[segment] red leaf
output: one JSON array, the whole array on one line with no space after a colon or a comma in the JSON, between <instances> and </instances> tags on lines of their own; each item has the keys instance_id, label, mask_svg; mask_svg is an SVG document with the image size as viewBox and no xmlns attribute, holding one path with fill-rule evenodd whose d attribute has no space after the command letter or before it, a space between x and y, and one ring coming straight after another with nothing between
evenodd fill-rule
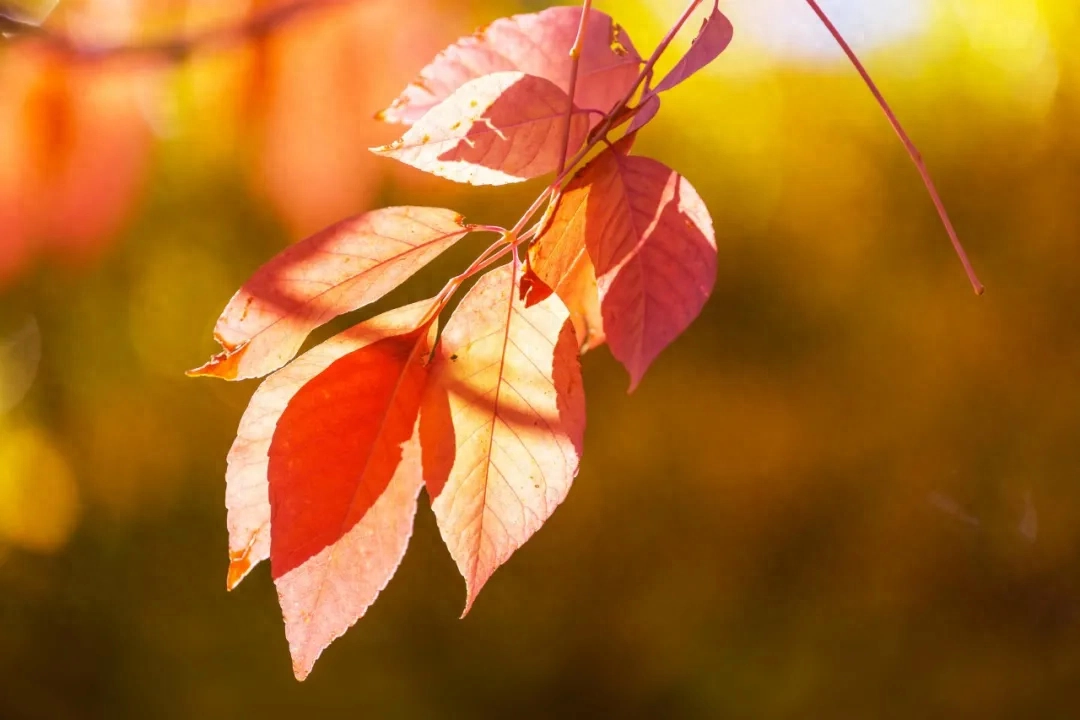
<instances>
[{"instance_id":1,"label":"red leaf","mask_svg":"<svg viewBox=\"0 0 1080 720\"><path fill-rule=\"evenodd\" d=\"M595 266L604 331L612 353L630 371L632 392L655 357L691 323L701 310L713 288L716 272L716 244L711 218L699 195L682 176L654 159L622 154L631 139L626 138L597 156L573 181L583 188L584 230L587 251Z\"/></svg>"},{"instance_id":2,"label":"red leaf","mask_svg":"<svg viewBox=\"0 0 1080 720\"><path fill-rule=\"evenodd\" d=\"M538 529L564 499L577 472L585 425L584 397L575 337L566 310L555 296L527 309L514 291L520 276L519 267L503 266L483 276L462 301L447 324L432 366L431 391L424 404L422 424L437 427L444 433L441 443L425 437L425 453L429 448L443 457L425 459L425 478L440 532L467 585L466 614L486 581L499 566Z\"/></svg>"},{"instance_id":3,"label":"red leaf","mask_svg":"<svg viewBox=\"0 0 1080 720\"><path fill-rule=\"evenodd\" d=\"M545 285L556 293L569 310L579 345L583 352L599 347L605 340L595 270L586 250L586 204L591 188L587 181L582 183L582 173L578 173L567 185L556 202L554 212L536 241L531 245L529 253L529 269Z\"/></svg>"},{"instance_id":4,"label":"red leaf","mask_svg":"<svg viewBox=\"0 0 1080 720\"><path fill-rule=\"evenodd\" d=\"M297 679L305 679L322 650L360 618L392 576L404 554L411 531L422 474L418 442L406 452L403 448L413 436L427 375L426 360L435 336L433 323L402 335L383 337L337 359L294 394L279 420L269 448L268 477L272 521L271 562Z\"/></svg>"},{"instance_id":5,"label":"red leaf","mask_svg":"<svg viewBox=\"0 0 1080 720\"><path fill-rule=\"evenodd\" d=\"M300 680L305 679L323 650L363 616L394 574L404 555L412 532L419 492L423 484L418 437L413 436L401 446L401 460L396 472L363 517L332 546L326 548L300 566L277 579L276 584L292 658L294 674Z\"/></svg>"},{"instance_id":6,"label":"red leaf","mask_svg":"<svg viewBox=\"0 0 1080 720\"><path fill-rule=\"evenodd\" d=\"M413 331L431 305L429 299L381 315L337 335L300 356L284 368L270 375L255 392L241 420L236 439L228 455L228 467L226 477L230 562L227 585L231 591L254 566L270 556L270 526L271 512L268 475L269 453L273 436L282 415L296 394L335 362L382 339L395 337Z\"/></svg>"},{"instance_id":7,"label":"red leaf","mask_svg":"<svg viewBox=\"0 0 1080 720\"><path fill-rule=\"evenodd\" d=\"M710 15L704 22L696 38L687 52L653 90L654 94L673 88L710 63L727 48L733 37L733 27L728 18L718 9L718 2L714 2L714 6Z\"/></svg>"},{"instance_id":8,"label":"red leaf","mask_svg":"<svg viewBox=\"0 0 1080 720\"><path fill-rule=\"evenodd\" d=\"M549 80L519 72L500 72L469 81L423 117L398 140L389 145L372 149L378 154L394 158L419 169L450 180L478 185L498 185L522 181L557 170L570 101L566 93ZM576 109L571 117L570 152L582 145L588 130L587 114Z\"/></svg>"},{"instance_id":9,"label":"red leaf","mask_svg":"<svg viewBox=\"0 0 1080 720\"><path fill-rule=\"evenodd\" d=\"M280 367L293 357L310 331L337 316L362 307L384 296L469 232L458 214L442 208L396 207L373 211L337 224L289 248L267 263L234 295L215 326L215 338L225 350L190 375L209 375L231 380L259 377Z\"/></svg>"},{"instance_id":10,"label":"red leaf","mask_svg":"<svg viewBox=\"0 0 1080 720\"><path fill-rule=\"evenodd\" d=\"M474 35L462 38L438 55L379 117L390 122L412 124L468 81L493 73L513 70L548 79L568 93L571 70L570 50L575 39L581 15L578 7L554 7L535 14L518 15L497 20ZM575 104L581 108L608 111L631 89L639 71L641 59L626 33L606 14L593 10L588 20L580 61L578 82L575 92Z\"/></svg>"}]
</instances>

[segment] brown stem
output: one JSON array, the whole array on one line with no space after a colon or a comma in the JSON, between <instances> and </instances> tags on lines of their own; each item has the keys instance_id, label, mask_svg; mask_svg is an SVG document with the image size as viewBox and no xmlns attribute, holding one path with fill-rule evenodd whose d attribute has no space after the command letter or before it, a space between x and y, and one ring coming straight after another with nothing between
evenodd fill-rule
<instances>
[{"instance_id":1,"label":"brown stem","mask_svg":"<svg viewBox=\"0 0 1080 720\"><path fill-rule=\"evenodd\" d=\"M960 241L943 203L918 150L865 68L852 49L815 0L805 0L838 43L873 95L900 139L920 175L972 286L977 295L982 295L985 289L976 274Z\"/></svg>"},{"instance_id":2,"label":"brown stem","mask_svg":"<svg viewBox=\"0 0 1080 720\"><path fill-rule=\"evenodd\" d=\"M54 32L47 28L33 26L8 20L1 29L18 37L31 38L74 61L81 62L94 62L137 56L158 56L170 60L183 60L197 50L210 47L221 49L230 47L254 38L265 36L299 16L317 10L347 4L357 0L295 0L294 2L254 14L238 24L212 28L193 34L140 44L101 44L85 43L74 38Z\"/></svg>"}]
</instances>

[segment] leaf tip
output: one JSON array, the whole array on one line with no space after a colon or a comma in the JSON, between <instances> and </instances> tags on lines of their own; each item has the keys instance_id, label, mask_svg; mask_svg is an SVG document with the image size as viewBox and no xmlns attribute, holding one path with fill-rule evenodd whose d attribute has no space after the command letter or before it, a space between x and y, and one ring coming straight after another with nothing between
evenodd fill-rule
<instances>
[{"instance_id":1,"label":"leaf tip","mask_svg":"<svg viewBox=\"0 0 1080 720\"><path fill-rule=\"evenodd\" d=\"M213 356L202 366L186 371L185 375L189 377L216 377L228 381L241 379L239 366L246 349L246 343L231 350L225 350Z\"/></svg>"},{"instance_id":2,"label":"leaf tip","mask_svg":"<svg viewBox=\"0 0 1080 720\"><path fill-rule=\"evenodd\" d=\"M252 565L247 552L240 554L234 554L230 553L230 562L227 575L227 580L226 589L230 591L234 590L243 579L250 572Z\"/></svg>"},{"instance_id":3,"label":"leaf tip","mask_svg":"<svg viewBox=\"0 0 1080 720\"><path fill-rule=\"evenodd\" d=\"M293 662L292 667L295 679L299 682L304 682L310 674L314 664L305 664L298 660Z\"/></svg>"}]
</instances>

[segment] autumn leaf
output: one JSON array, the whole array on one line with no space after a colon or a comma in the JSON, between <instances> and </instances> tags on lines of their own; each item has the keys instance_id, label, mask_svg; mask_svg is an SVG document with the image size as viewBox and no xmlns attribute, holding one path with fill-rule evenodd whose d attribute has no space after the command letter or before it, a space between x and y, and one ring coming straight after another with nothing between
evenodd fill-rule
<instances>
[{"instance_id":1,"label":"autumn leaf","mask_svg":"<svg viewBox=\"0 0 1080 720\"><path fill-rule=\"evenodd\" d=\"M68 264L92 259L114 241L130 212L147 169L152 138L138 97L155 80L148 69L126 64L107 69L71 64L28 39L17 48L5 53L0 64L0 213L0 288L20 275L41 255Z\"/></svg>"},{"instance_id":2,"label":"autumn leaf","mask_svg":"<svg viewBox=\"0 0 1080 720\"><path fill-rule=\"evenodd\" d=\"M442 536L467 585L466 614L489 576L542 525L565 497L579 466L585 423L584 397L576 343L567 312L556 296L527 309L515 290L521 271L515 262L484 275L463 299L447 324L431 367L431 385L422 413L422 424L442 429L441 437L431 432L424 440L425 450L444 457L425 458L425 480Z\"/></svg>"},{"instance_id":3,"label":"autumn leaf","mask_svg":"<svg viewBox=\"0 0 1080 720\"><path fill-rule=\"evenodd\" d=\"M426 172L455 181L477 185L499 185L521 181L556 171L563 142L563 129L570 115L570 150L580 147L588 131L588 116L579 109L570 114L571 104L566 93L548 80L518 72L500 72L469 81L422 118L398 140L389 145L372 149L375 153L396 159Z\"/></svg>"},{"instance_id":4,"label":"autumn leaf","mask_svg":"<svg viewBox=\"0 0 1080 720\"><path fill-rule=\"evenodd\" d=\"M266 380L252 399L229 457L227 484L230 542L229 588L234 587L254 564L270 556L296 676L304 680L321 651L361 617L396 570L408 544L422 478L418 440L413 436L421 395L427 376L426 360L434 337L434 324L416 328L432 305L430 299L379 316L321 344Z\"/></svg>"},{"instance_id":5,"label":"autumn leaf","mask_svg":"<svg viewBox=\"0 0 1080 720\"><path fill-rule=\"evenodd\" d=\"M443 208L395 207L369 212L337 224L289 248L267 263L234 295L215 326L215 338L225 350L189 374L216 376L230 381L261 376L280 367L295 355L310 331L337 316L362 307L384 296L469 232L459 215Z\"/></svg>"},{"instance_id":6,"label":"autumn leaf","mask_svg":"<svg viewBox=\"0 0 1080 720\"><path fill-rule=\"evenodd\" d=\"M595 270L586 249L586 204L591 187L586 183L582 183L580 172L567 185L555 203L553 212L536 241L530 246L528 270L522 282L531 280L530 273L558 295L569 311L580 348L584 352L600 346L605 340ZM526 297L527 307L535 303L532 297Z\"/></svg>"},{"instance_id":7,"label":"autumn leaf","mask_svg":"<svg viewBox=\"0 0 1080 720\"><path fill-rule=\"evenodd\" d=\"M256 564L270 557L270 506L268 471L271 442L282 415L296 394L335 362L348 355L386 338L391 338L413 332L431 305L429 299L381 315L339 334L303 354L265 380L255 392L241 420L236 438L229 452L226 479L226 498L230 564L227 585L231 591Z\"/></svg>"},{"instance_id":8,"label":"autumn leaf","mask_svg":"<svg viewBox=\"0 0 1080 720\"><path fill-rule=\"evenodd\" d=\"M577 34L581 13L579 7L553 7L538 13L518 15L497 20L473 35L462 38L439 54L379 117L385 121L412 125L468 81L493 73L517 70L529 75L546 78L568 94L572 65L569 52ZM592 9L589 16L579 62L578 81L575 91L575 105L588 110L608 111L629 92L636 78L642 61L626 33L606 14ZM592 124L598 123L603 116L595 115Z\"/></svg>"},{"instance_id":9,"label":"autumn leaf","mask_svg":"<svg viewBox=\"0 0 1080 720\"><path fill-rule=\"evenodd\" d=\"M210 106L216 113L234 103L232 122L242 141L252 144L255 152L250 165L250 179L256 190L272 202L294 238L303 238L337 220L376 204L375 200L391 168L367 150L383 128L371 118L372 110L411 76L410 68L425 61L439 46L434 33L448 14L430 0L409 0L408 12L402 13L400 0L364 0L360 2L318 2L321 7L253 42L238 59L235 91L220 97ZM283 5L281 1L230 0L238 21ZM188 4L188 11L222 12L223 0ZM313 5L309 0L300 0L300 5Z\"/></svg>"},{"instance_id":10,"label":"autumn leaf","mask_svg":"<svg viewBox=\"0 0 1080 720\"><path fill-rule=\"evenodd\" d=\"M654 159L623 154L632 139L628 137L601 153L574 178L584 210L574 206L575 214L583 217L586 248L595 267L604 332L612 353L630 372L632 392L655 357L688 326L700 312L716 281L716 245L711 219L700 196L682 176Z\"/></svg>"},{"instance_id":11,"label":"autumn leaf","mask_svg":"<svg viewBox=\"0 0 1080 720\"><path fill-rule=\"evenodd\" d=\"M656 94L673 88L710 63L727 48L733 37L733 27L727 17L720 10L716 1L708 18L704 21L698 34L687 52L655 87L652 92Z\"/></svg>"},{"instance_id":12,"label":"autumn leaf","mask_svg":"<svg viewBox=\"0 0 1080 720\"><path fill-rule=\"evenodd\" d=\"M397 568L406 549L422 478L418 448L411 448L405 461L403 446L413 436L427 374L426 360L435 335L433 323L403 335L385 337L339 358L295 394L280 417L269 450L268 477L272 520L271 561L296 675L303 680L323 649L362 616Z\"/></svg>"}]
</instances>

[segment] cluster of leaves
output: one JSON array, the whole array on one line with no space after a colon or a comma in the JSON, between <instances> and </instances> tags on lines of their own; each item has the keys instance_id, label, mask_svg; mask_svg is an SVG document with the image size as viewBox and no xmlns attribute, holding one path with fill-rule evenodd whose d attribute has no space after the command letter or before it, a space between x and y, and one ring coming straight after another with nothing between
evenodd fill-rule
<instances>
[{"instance_id":1,"label":"cluster of leaves","mask_svg":"<svg viewBox=\"0 0 1080 720\"><path fill-rule=\"evenodd\" d=\"M252 398L228 458L227 491L231 589L259 562L270 558L297 678L305 678L321 651L361 617L396 570L407 547L421 487L426 487L441 534L467 585L466 614L490 575L543 524L568 493L581 456L586 414L578 355L606 344L628 371L632 391L659 353L695 320L714 287L717 249L712 221L701 198L685 178L656 160L631 154L635 136L659 112L662 96L722 54L734 32L715 0L688 52L654 85L655 64L703 0L693 0L647 60L640 56L624 29L585 0L581 8L563 7L501 19L442 51L379 117L409 126L399 140L373 151L443 178L475 185L502 185L550 174L555 177L512 228L469 224L450 209L423 207L384 208L345 220L288 249L259 270L229 302L214 331L223 351L193 373L233 380L270 375ZM433 298L370 319L293 359L312 329L384 296L471 232L493 232L499 238ZM918 154L864 68L814 0L807 0L856 67L913 158L977 293L982 291ZM439 332L439 317L465 281L479 276Z\"/></svg>"},{"instance_id":2,"label":"cluster of leaves","mask_svg":"<svg viewBox=\"0 0 1080 720\"><path fill-rule=\"evenodd\" d=\"M554 173L554 180L512 229L467 223L451 209L392 206L345 220L289 248L260 269L229 302L214 331L223 351L193 373L234 380L269 375L250 401L228 459L227 494L231 589L260 561L270 558L297 678L306 677L321 651L361 617L399 565L410 536L420 488L425 485L443 538L467 585L466 613L489 576L542 525L565 497L578 470L586 421L579 355L606 343L637 384L650 364L698 315L714 285L717 252L712 222L702 200L685 178L654 159L630 154L635 135L658 111L661 95L719 56L732 39L732 26L714 4L689 52L653 85L653 66L697 5L696 1L648 60L642 60L626 32L607 15L589 8L561 7L499 20L441 52L379 117L410 126L399 140L373 151L459 183L500 185ZM368 320L294 358L310 331L331 319L377 301L470 232L496 232L498 239L435 297ZM440 331L439 316L463 282L480 274ZM619 127L628 127L620 139L609 139Z\"/></svg>"}]
</instances>

